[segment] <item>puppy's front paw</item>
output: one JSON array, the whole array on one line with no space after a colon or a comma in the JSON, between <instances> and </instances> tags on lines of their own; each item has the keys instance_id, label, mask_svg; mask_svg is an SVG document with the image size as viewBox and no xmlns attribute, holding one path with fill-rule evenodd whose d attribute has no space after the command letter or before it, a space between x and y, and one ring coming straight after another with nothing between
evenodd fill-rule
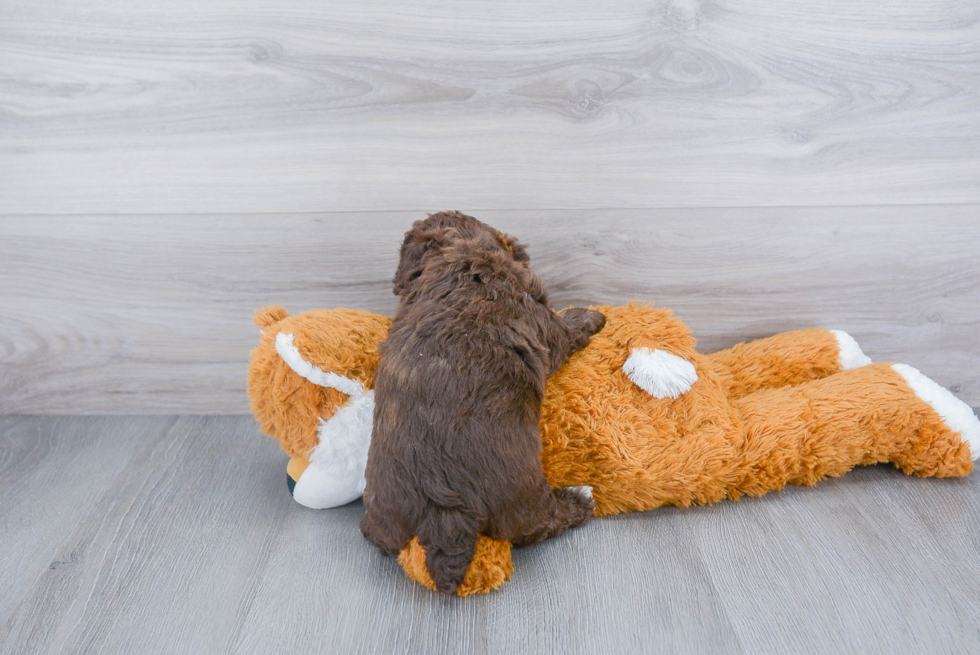
<instances>
[{"instance_id":1,"label":"puppy's front paw","mask_svg":"<svg viewBox=\"0 0 980 655\"><path fill-rule=\"evenodd\" d=\"M580 524L592 516L595 510L595 504L591 486L584 485L582 486L571 486L561 488L555 491L555 495L575 508L576 519L575 524Z\"/></svg>"},{"instance_id":2,"label":"puppy's front paw","mask_svg":"<svg viewBox=\"0 0 980 655\"><path fill-rule=\"evenodd\" d=\"M593 492L593 487L588 485L583 485L579 486L574 486L566 487L569 491L573 492L588 499L594 499Z\"/></svg>"},{"instance_id":3,"label":"puppy's front paw","mask_svg":"<svg viewBox=\"0 0 980 655\"><path fill-rule=\"evenodd\" d=\"M564 309L560 314L566 323L574 338L583 342L593 335L599 332L605 324L605 316L600 312L583 308L573 308Z\"/></svg>"}]
</instances>

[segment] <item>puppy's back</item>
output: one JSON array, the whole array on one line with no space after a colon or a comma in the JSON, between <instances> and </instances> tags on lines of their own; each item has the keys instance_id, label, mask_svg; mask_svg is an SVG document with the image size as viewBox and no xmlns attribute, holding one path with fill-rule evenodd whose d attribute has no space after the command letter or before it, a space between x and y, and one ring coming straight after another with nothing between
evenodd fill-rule
<instances>
[{"instance_id":1,"label":"puppy's back","mask_svg":"<svg viewBox=\"0 0 980 655\"><path fill-rule=\"evenodd\" d=\"M403 259L424 252L418 262L401 262L395 285L402 298L387 340L382 345L377 378L373 436L367 469L366 514L361 530L384 551L398 551L415 534L426 551L429 569L439 591L452 591L462 581L479 533L516 537L528 530L529 507L560 517L541 465L538 425L549 358L549 334L554 331L555 316L548 306L543 286L528 267L526 254L517 242L489 228L474 234L443 225L431 239L402 250ZM433 231L417 224L413 231Z\"/></svg>"}]
</instances>

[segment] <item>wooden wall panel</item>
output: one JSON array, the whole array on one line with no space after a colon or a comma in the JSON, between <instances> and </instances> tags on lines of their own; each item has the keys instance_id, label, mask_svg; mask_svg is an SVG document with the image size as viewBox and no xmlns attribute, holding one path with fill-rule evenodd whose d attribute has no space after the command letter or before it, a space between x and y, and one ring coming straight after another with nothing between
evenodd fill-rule
<instances>
[{"instance_id":1,"label":"wooden wall panel","mask_svg":"<svg viewBox=\"0 0 980 655\"><path fill-rule=\"evenodd\" d=\"M80 3L0 1L0 213L183 213L425 210L441 206L511 209L980 203L980 5L974 0L873 1L651 0L544 0L536 2L368 2L185 0L151 4L118 0Z\"/></svg>"},{"instance_id":2,"label":"wooden wall panel","mask_svg":"<svg viewBox=\"0 0 980 655\"><path fill-rule=\"evenodd\" d=\"M319 307L346 306L391 314L396 303L389 287L402 234L421 212L276 215L5 217L0 223L0 413L80 414L105 413L247 413L244 389L246 360L259 335L250 318L255 308L280 303L293 313ZM816 325L850 331L873 359L913 364L976 407L980 399L980 206L533 211L480 212L478 216L528 242L533 265L549 285L554 305L628 302L636 298L671 307L691 326L706 352L784 330Z\"/></svg>"}]
</instances>

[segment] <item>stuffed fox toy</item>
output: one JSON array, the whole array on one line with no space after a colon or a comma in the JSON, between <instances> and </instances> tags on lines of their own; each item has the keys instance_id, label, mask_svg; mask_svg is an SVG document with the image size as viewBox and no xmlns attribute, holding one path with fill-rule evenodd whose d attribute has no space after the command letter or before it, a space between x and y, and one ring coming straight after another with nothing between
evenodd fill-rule
<instances>
[{"instance_id":1,"label":"stuffed fox toy","mask_svg":"<svg viewBox=\"0 0 980 655\"><path fill-rule=\"evenodd\" d=\"M691 331L668 310L634 304L593 307L606 316L606 325L547 382L541 417L542 464L552 487L591 486L598 516L651 509L664 505L686 506L764 494L789 484L812 485L823 478L841 476L855 466L889 462L908 474L936 477L966 476L980 454L980 423L970 407L913 368L900 364L873 364L846 332L816 329L787 332L708 355L697 353ZM279 306L258 311L255 320L264 334L252 354L247 383L251 407L264 432L276 439L291 458L286 470L291 493L298 502L312 508L336 507L361 497L371 433L374 375L390 318L349 309L321 310L290 316ZM510 544L482 537L458 595L486 592L499 586L513 574ZM410 577L432 589L423 551L416 538L400 554L399 561Z\"/></svg>"}]
</instances>

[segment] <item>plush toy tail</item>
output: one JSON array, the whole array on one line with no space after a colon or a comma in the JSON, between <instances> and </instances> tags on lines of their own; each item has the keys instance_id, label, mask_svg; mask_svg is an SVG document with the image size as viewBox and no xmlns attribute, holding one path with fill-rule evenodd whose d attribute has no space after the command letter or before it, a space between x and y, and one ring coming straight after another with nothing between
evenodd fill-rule
<instances>
[{"instance_id":1,"label":"plush toy tail","mask_svg":"<svg viewBox=\"0 0 980 655\"><path fill-rule=\"evenodd\" d=\"M260 310L256 310L253 320L260 329L264 329L288 317L288 313L282 306L269 306Z\"/></svg>"}]
</instances>

